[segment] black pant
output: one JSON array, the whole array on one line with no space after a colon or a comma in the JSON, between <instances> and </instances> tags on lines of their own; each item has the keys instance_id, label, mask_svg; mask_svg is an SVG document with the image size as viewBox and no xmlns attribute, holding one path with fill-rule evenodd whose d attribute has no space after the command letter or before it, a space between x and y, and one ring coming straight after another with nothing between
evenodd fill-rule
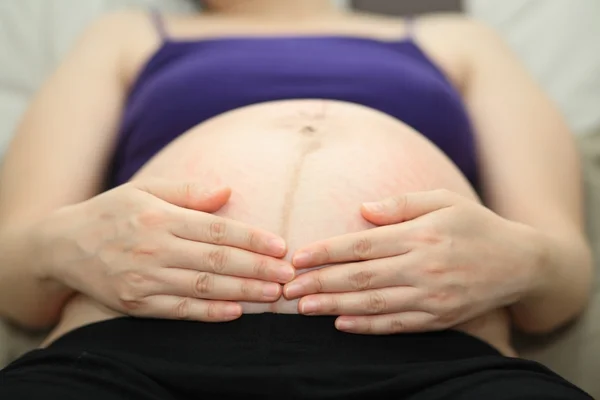
<instances>
[{"instance_id":1,"label":"black pant","mask_svg":"<svg viewBox=\"0 0 600 400\"><path fill-rule=\"evenodd\" d=\"M267 399L377 399L386 398L420 400L455 399L498 400L513 399L542 400L591 399L588 395L537 363L503 357L493 348L473 337L453 331L413 335L359 336L335 331L333 318L272 315L246 316L232 323L210 324L124 318L91 325L67 334L47 349L33 351L0 372L0 399L5 400L108 400L241 399L256 397Z\"/></svg>"}]
</instances>

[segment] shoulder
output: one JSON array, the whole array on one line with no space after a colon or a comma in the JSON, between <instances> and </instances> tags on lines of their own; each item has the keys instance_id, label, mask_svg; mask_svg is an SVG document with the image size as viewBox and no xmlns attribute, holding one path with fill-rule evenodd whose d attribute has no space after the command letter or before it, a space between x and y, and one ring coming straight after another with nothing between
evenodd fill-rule
<instances>
[{"instance_id":1,"label":"shoulder","mask_svg":"<svg viewBox=\"0 0 600 400\"><path fill-rule=\"evenodd\" d=\"M147 34L151 26L151 21L150 14L146 12L134 11L120 11L102 15L91 22L84 31L82 37L83 40L92 40L96 42L105 42L115 44L121 43L139 35L145 32Z\"/></svg>"},{"instance_id":2,"label":"shoulder","mask_svg":"<svg viewBox=\"0 0 600 400\"><path fill-rule=\"evenodd\" d=\"M91 22L83 31L76 42L75 47L75 51L82 52L95 52L100 53L105 56L109 53L115 55L125 53L129 50L132 45L143 39L147 40L152 37L152 28L151 19L147 13L131 11L123 11L112 13L101 16Z\"/></svg>"},{"instance_id":3,"label":"shoulder","mask_svg":"<svg viewBox=\"0 0 600 400\"><path fill-rule=\"evenodd\" d=\"M126 10L105 14L90 23L80 38L76 51L93 51L102 57L114 59L124 80L128 82L132 81L143 62L160 46L162 39L153 21L152 14L147 11L133 11Z\"/></svg>"},{"instance_id":4,"label":"shoulder","mask_svg":"<svg viewBox=\"0 0 600 400\"><path fill-rule=\"evenodd\" d=\"M432 14L423 16L417 19L419 29L422 33L432 37L443 38L454 40L460 40L460 43L465 47L486 43L492 41L496 42L501 40L499 36L491 27L480 21L465 15L459 14L447 14L442 13L438 14Z\"/></svg>"},{"instance_id":5,"label":"shoulder","mask_svg":"<svg viewBox=\"0 0 600 400\"><path fill-rule=\"evenodd\" d=\"M416 40L448 74L457 85L461 87L466 83L472 70L479 60L487 58L490 54L495 55L507 52L508 48L501 37L490 27L479 21L461 14L432 14L415 19L414 34Z\"/></svg>"}]
</instances>

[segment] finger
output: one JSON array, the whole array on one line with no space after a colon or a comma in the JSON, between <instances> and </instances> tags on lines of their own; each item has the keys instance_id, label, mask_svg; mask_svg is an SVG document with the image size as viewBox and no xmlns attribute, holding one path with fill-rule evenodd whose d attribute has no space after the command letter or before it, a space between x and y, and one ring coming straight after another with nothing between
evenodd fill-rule
<instances>
[{"instance_id":1,"label":"finger","mask_svg":"<svg viewBox=\"0 0 600 400\"><path fill-rule=\"evenodd\" d=\"M226 187L208 188L196 182L173 182L165 180L151 180L147 181L132 182L132 185L162 200L179 207L204 212L213 213L219 210L229 201L231 194L230 188Z\"/></svg>"},{"instance_id":2,"label":"finger","mask_svg":"<svg viewBox=\"0 0 600 400\"><path fill-rule=\"evenodd\" d=\"M408 253L411 249L410 243L405 238L413 225L394 225L392 226L381 227L336 237L314 243L297 251L293 258L293 266L299 269L303 269L337 263L369 260L397 256Z\"/></svg>"},{"instance_id":3,"label":"finger","mask_svg":"<svg viewBox=\"0 0 600 400\"><path fill-rule=\"evenodd\" d=\"M187 210L180 210L176 213L176 217L170 228L172 234L182 239L219 245L239 248L261 254L277 257L282 257L286 254L287 250L285 241L280 237L264 230L259 229L240 222L205 213L200 213Z\"/></svg>"},{"instance_id":4,"label":"finger","mask_svg":"<svg viewBox=\"0 0 600 400\"><path fill-rule=\"evenodd\" d=\"M386 335L404 333L417 333L426 332L444 329L445 328L436 326L435 321L435 316L425 312L414 311L399 313L382 315L353 317L345 316L339 317L336 321L335 325L338 330L349 333L371 335Z\"/></svg>"},{"instance_id":5,"label":"finger","mask_svg":"<svg viewBox=\"0 0 600 400\"><path fill-rule=\"evenodd\" d=\"M419 305L422 301L419 289L409 287L396 287L362 292L334 294L326 294L312 295L301 299L298 308L299 312L304 315L352 315L357 316L386 314L419 310Z\"/></svg>"},{"instance_id":6,"label":"finger","mask_svg":"<svg viewBox=\"0 0 600 400\"><path fill-rule=\"evenodd\" d=\"M312 294L323 293L333 293L354 292L400 286L411 286L416 283L405 272L404 266L419 262L417 253L410 253L402 256L380 259L348 264L341 264L327 267L300 275L284 286L284 294L287 299L294 299Z\"/></svg>"},{"instance_id":7,"label":"finger","mask_svg":"<svg viewBox=\"0 0 600 400\"><path fill-rule=\"evenodd\" d=\"M169 251L161 260L165 266L170 267L181 268L243 278L248 278L284 284L290 282L295 276L295 270L290 263L277 258L271 257L232 247L215 245L179 239L169 244Z\"/></svg>"},{"instance_id":8,"label":"finger","mask_svg":"<svg viewBox=\"0 0 600 400\"><path fill-rule=\"evenodd\" d=\"M428 191L423 192L407 193L391 197L379 202L363 204L361 210L363 217L376 225L384 225L397 224L414 219L439 210L450 207L456 203L460 196L449 191L444 189L440 190Z\"/></svg>"},{"instance_id":9,"label":"finger","mask_svg":"<svg viewBox=\"0 0 600 400\"><path fill-rule=\"evenodd\" d=\"M186 297L159 295L145 298L143 301L136 303L130 307L129 313L134 316L145 318L152 318L176 320L186 320L208 322L228 322L239 318L242 314L242 306L233 302L200 300Z\"/></svg>"},{"instance_id":10,"label":"finger","mask_svg":"<svg viewBox=\"0 0 600 400\"><path fill-rule=\"evenodd\" d=\"M282 288L279 284L241 278L218 275L210 273L179 269L162 269L154 273L156 278L152 281L157 283L147 290L150 295L167 294L198 299L254 302L275 302L282 296Z\"/></svg>"}]
</instances>

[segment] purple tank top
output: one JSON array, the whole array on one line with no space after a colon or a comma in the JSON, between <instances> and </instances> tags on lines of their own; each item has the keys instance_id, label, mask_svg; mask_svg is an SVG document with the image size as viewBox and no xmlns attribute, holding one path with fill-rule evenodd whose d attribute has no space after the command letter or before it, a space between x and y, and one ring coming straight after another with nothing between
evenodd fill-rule
<instances>
[{"instance_id":1,"label":"purple tank top","mask_svg":"<svg viewBox=\"0 0 600 400\"><path fill-rule=\"evenodd\" d=\"M200 123L225 112L253 104L286 99L328 99L357 103L383 112L404 122L427 137L453 161L472 184L477 188L477 166L472 126L460 95L444 74L421 49L411 36L395 41L382 41L364 38L337 36L234 38L191 40L172 40L165 33L160 16L156 13L155 20L163 38L163 44L144 66L130 92L124 114L108 184L112 187L125 183L152 157L177 137Z\"/></svg>"}]
</instances>

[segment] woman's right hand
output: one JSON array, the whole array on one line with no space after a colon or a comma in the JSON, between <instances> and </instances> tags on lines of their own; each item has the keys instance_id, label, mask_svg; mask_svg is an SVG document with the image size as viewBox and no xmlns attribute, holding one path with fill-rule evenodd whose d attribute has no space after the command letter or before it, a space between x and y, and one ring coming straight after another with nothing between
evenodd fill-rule
<instances>
[{"instance_id":1,"label":"woman's right hand","mask_svg":"<svg viewBox=\"0 0 600 400\"><path fill-rule=\"evenodd\" d=\"M55 280L85 295L118 312L137 317L223 322L239 318L243 312L239 302L274 302L282 296L282 285L294 279L294 270L291 264L280 259L287 253L283 239L271 233L237 222L212 215L228 202L231 192L227 187L210 191L196 184L155 181L151 182L132 182L97 196L85 202L59 210L44 222L40 234L42 259L46 262L40 268L44 277Z\"/></svg>"}]
</instances>

